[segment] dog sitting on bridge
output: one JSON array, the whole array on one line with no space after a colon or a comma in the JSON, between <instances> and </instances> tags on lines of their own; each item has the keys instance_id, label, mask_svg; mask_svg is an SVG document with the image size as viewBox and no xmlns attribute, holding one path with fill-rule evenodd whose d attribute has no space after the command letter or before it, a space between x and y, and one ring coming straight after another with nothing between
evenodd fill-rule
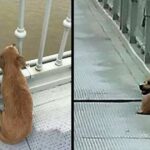
<instances>
[{"instance_id":1,"label":"dog sitting on bridge","mask_svg":"<svg viewBox=\"0 0 150 150\"><path fill-rule=\"evenodd\" d=\"M146 114L144 115L149 114L150 114L150 79L145 81L144 82L144 83L140 85L139 86L140 89L142 93L143 97L141 107L139 111L136 113L141 114Z\"/></svg>"},{"instance_id":2,"label":"dog sitting on bridge","mask_svg":"<svg viewBox=\"0 0 150 150\"><path fill-rule=\"evenodd\" d=\"M0 57L0 66L2 69L3 73L3 77L1 87L1 93L3 98L4 106L4 110L0 112L0 140L6 143L13 144L17 143L25 139L31 131L32 129L32 107L33 107L31 94L30 93L26 79L23 75L20 69L26 65L23 57L19 55L18 49L16 48L14 44L9 46L8 46L1 52Z\"/></svg>"}]
</instances>

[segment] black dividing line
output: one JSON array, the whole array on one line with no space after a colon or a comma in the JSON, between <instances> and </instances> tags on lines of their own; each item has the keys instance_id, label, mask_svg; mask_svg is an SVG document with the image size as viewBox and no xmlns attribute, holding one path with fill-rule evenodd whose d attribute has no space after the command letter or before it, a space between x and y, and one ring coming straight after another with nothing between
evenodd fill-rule
<instances>
[{"instance_id":1,"label":"black dividing line","mask_svg":"<svg viewBox=\"0 0 150 150\"><path fill-rule=\"evenodd\" d=\"M26 140L29 150L31 150L31 148L27 137Z\"/></svg>"},{"instance_id":2,"label":"black dividing line","mask_svg":"<svg viewBox=\"0 0 150 150\"><path fill-rule=\"evenodd\" d=\"M141 99L129 99L131 100L127 99L128 100L124 99L118 99L120 100L113 99L109 99L95 100L89 100L85 99L87 100L75 100L73 101L77 103L80 102L84 102L82 103L86 102L85 103L97 102L108 103L112 103L110 102L115 103L120 103L133 102L141 102Z\"/></svg>"},{"instance_id":3,"label":"black dividing line","mask_svg":"<svg viewBox=\"0 0 150 150\"><path fill-rule=\"evenodd\" d=\"M111 136L113 137L81 137L84 139L142 139L140 140L145 139L150 140L150 137L124 137L126 136L122 137L124 136L120 137L115 137Z\"/></svg>"}]
</instances>

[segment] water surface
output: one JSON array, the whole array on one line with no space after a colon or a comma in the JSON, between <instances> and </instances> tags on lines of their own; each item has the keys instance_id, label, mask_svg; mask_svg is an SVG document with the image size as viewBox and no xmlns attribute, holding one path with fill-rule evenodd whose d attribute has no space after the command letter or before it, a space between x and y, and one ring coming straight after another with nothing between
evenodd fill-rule
<instances>
[{"instance_id":1,"label":"water surface","mask_svg":"<svg viewBox=\"0 0 150 150\"><path fill-rule=\"evenodd\" d=\"M46 0L26 0L25 17L25 28L27 32L27 35L24 41L23 54L27 60L33 59L37 58L38 54L39 47L42 28L43 19L45 8L45 4ZM70 0L53 0L52 2L51 13L50 17L48 33L47 38L44 55L45 56L57 53L59 49L61 40L62 39L63 29L64 29L62 23L65 18L66 18L68 11L69 6L70 4ZM16 38L14 34L15 29L16 30L18 22L18 16L19 0L0 0L0 50L2 50L8 44L16 42ZM66 50L70 50L71 41L70 38L71 36L69 35L66 47Z\"/></svg>"}]
</instances>

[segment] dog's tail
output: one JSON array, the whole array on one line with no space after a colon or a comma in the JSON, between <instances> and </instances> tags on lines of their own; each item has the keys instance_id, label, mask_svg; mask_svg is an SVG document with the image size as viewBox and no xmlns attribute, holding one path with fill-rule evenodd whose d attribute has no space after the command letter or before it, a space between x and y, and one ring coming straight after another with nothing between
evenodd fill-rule
<instances>
[{"instance_id":1,"label":"dog's tail","mask_svg":"<svg viewBox=\"0 0 150 150\"><path fill-rule=\"evenodd\" d=\"M0 134L0 140L5 143L10 143L10 142L2 133L1 131Z\"/></svg>"},{"instance_id":2,"label":"dog's tail","mask_svg":"<svg viewBox=\"0 0 150 150\"><path fill-rule=\"evenodd\" d=\"M17 142L16 141L12 141L6 138L2 133L1 131L0 134L0 140L5 143L10 144L16 144Z\"/></svg>"}]
</instances>

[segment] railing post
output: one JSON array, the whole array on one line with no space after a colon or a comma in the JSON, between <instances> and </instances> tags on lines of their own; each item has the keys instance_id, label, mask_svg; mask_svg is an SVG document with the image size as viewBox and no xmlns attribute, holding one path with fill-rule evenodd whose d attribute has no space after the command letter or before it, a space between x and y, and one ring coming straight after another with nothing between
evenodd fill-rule
<instances>
[{"instance_id":1,"label":"railing post","mask_svg":"<svg viewBox=\"0 0 150 150\"><path fill-rule=\"evenodd\" d=\"M35 68L37 71L41 71L42 69L42 60L44 52L45 44L47 35L48 27L49 20L51 8L51 4L52 0L47 0L46 4L45 13L43 24L42 31L41 39L40 43L39 52L37 64Z\"/></svg>"},{"instance_id":2,"label":"railing post","mask_svg":"<svg viewBox=\"0 0 150 150\"><path fill-rule=\"evenodd\" d=\"M123 33L127 33L128 31L127 24L128 16L129 4L129 0L121 0L121 8L120 6L121 11L119 12L121 12L120 17L120 29L121 29Z\"/></svg>"},{"instance_id":3,"label":"railing post","mask_svg":"<svg viewBox=\"0 0 150 150\"><path fill-rule=\"evenodd\" d=\"M104 2L103 6L106 10L108 7L108 0L103 0L103 4Z\"/></svg>"},{"instance_id":4,"label":"railing post","mask_svg":"<svg viewBox=\"0 0 150 150\"><path fill-rule=\"evenodd\" d=\"M113 14L113 20L118 20L119 18L118 14L119 4L119 0L113 0L113 6L112 10Z\"/></svg>"},{"instance_id":5,"label":"railing post","mask_svg":"<svg viewBox=\"0 0 150 150\"><path fill-rule=\"evenodd\" d=\"M57 66L63 65L62 64L62 59L63 55L67 40L68 36L71 26L71 15L70 17L71 12L71 8L69 8L68 15L64 21L63 20L64 31L62 39L60 46L60 47L57 59L55 63Z\"/></svg>"},{"instance_id":6,"label":"railing post","mask_svg":"<svg viewBox=\"0 0 150 150\"><path fill-rule=\"evenodd\" d=\"M150 0L146 0L146 7L145 5L146 9L146 15L145 16L146 22L145 26L146 24L145 28L146 26L145 33L146 37L145 50L145 63L150 63Z\"/></svg>"},{"instance_id":7,"label":"railing post","mask_svg":"<svg viewBox=\"0 0 150 150\"><path fill-rule=\"evenodd\" d=\"M22 54L23 45L23 41L26 36L26 30L24 28L24 21L25 7L25 0L20 0L19 9L19 14L18 12L19 16L19 20L17 29L15 31L15 36L17 37L18 43L17 41L17 46L19 50L20 54Z\"/></svg>"},{"instance_id":8,"label":"railing post","mask_svg":"<svg viewBox=\"0 0 150 150\"><path fill-rule=\"evenodd\" d=\"M131 13L130 17L131 15L130 20L130 43L136 43L136 38L135 33L137 24L137 20L138 6L138 0L131 0Z\"/></svg>"}]
</instances>

